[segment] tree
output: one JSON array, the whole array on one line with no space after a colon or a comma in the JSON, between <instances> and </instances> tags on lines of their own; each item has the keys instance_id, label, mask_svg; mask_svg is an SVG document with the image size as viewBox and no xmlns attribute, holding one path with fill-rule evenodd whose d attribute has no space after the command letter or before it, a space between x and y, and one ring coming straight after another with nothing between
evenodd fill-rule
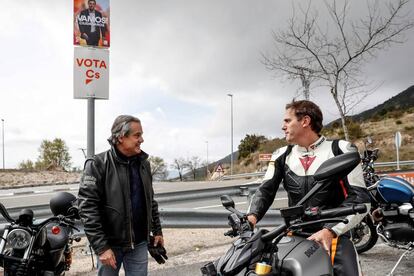
<instances>
[{"instance_id":1,"label":"tree","mask_svg":"<svg viewBox=\"0 0 414 276\"><path fill-rule=\"evenodd\" d=\"M294 8L286 30L280 30L272 34L275 43L276 53L272 55L263 55L263 62L267 69L276 72L277 76L293 80L300 79L304 88L309 87L311 81L317 86L327 87L339 111L345 139L349 139L348 130L346 124L346 115L364 98L373 92L374 88L363 79L362 69L365 64L377 56L380 52L389 48L394 44L405 42L404 34L414 27L414 22L409 13L404 13L409 0L400 0L396 1L389 1L382 7L383 1L367 1L368 13L365 18L353 21L350 17L350 6L348 1L343 1L343 5L337 5L337 1L325 1L326 8L329 16L321 18L316 11L311 9L311 0L306 9L300 7L300 17L296 17ZM334 28L333 32L329 27Z\"/></svg>"},{"instance_id":2,"label":"tree","mask_svg":"<svg viewBox=\"0 0 414 276\"><path fill-rule=\"evenodd\" d=\"M159 157L155 156L152 156L148 159L151 165L151 175L152 175L154 179L160 180L164 180L166 179L168 174L167 170L167 166L163 159Z\"/></svg>"},{"instance_id":3,"label":"tree","mask_svg":"<svg viewBox=\"0 0 414 276\"><path fill-rule=\"evenodd\" d=\"M191 171L193 175L193 178L195 181L196 177L196 171L200 166L201 159L197 156L193 156L190 160L187 161L188 167Z\"/></svg>"},{"instance_id":4,"label":"tree","mask_svg":"<svg viewBox=\"0 0 414 276\"><path fill-rule=\"evenodd\" d=\"M70 168L71 163L70 162L71 158L68 151L66 144L63 140L59 138L55 138L53 141L43 140L40 146L39 150L40 154L36 163L35 166L38 169L62 169L66 170Z\"/></svg>"},{"instance_id":5,"label":"tree","mask_svg":"<svg viewBox=\"0 0 414 276\"><path fill-rule=\"evenodd\" d=\"M263 135L258 135L254 134L250 135L251 134L246 134L245 138L241 140L239 146L238 145L239 155L239 159L245 158L246 157L250 154L256 151L259 147L261 143L267 140Z\"/></svg>"},{"instance_id":6,"label":"tree","mask_svg":"<svg viewBox=\"0 0 414 276\"><path fill-rule=\"evenodd\" d=\"M33 161L32 161L28 159L29 160L25 160L20 163L19 162L18 168L23 170L27 170L29 171L34 169L34 165Z\"/></svg>"},{"instance_id":7,"label":"tree","mask_svg":"<svg viewBox=\"0 0 414 276\"><path fill-rule=\"evenodd\" d=\"M188 162L183 158L177 158L179 159L174 159L174 163L171 165L173 169L176 169L178 171L179 175L180 181L183 181L183 173L184 169L188 168Z\"/></svg>"}]
</instances>

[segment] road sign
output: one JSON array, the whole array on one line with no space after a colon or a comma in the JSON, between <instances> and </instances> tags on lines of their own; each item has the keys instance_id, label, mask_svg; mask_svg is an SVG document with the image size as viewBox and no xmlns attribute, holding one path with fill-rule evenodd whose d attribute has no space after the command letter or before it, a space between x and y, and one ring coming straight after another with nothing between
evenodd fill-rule
<instances>
[{"instance_id":1,"label":"road sign","mask_svg":"<svg viewBox=\"0 0 414 276\"><path fill-rule=\"evenodd\" d=\"M402 139L401 134L399 131L395 133L395 142L396 148L400 148L401 146Z\"/></svg>"},{"instance_id":2,"label":"road sign","mask_svg":"<svg viewBox=\"0 0 414 276\"><path fill-rule=\"evenodd\" d=\"M83 47L75 47L74 56L74 98L77 99L93 98L102 99L109 99L109 51L104 49L89 48Z\"/></svg>"},{"instance_id":3,"label":"road sign","mask_svg":"<svg viewBox=\"0 0 414 276\"><path fill-rule=\"evenodd\" d=\"M401 140L402 142L401 134L398 130L395 134L395 142L397 158L397 170L400 170L399 159L399 149L401 146Z\"/></svg>"},{"instance_id":4,"label":"road sign","mask_svg":"<svg viewBox=\"0 0 414 276\"><path fill-rule=\"evenodd\" d=\"M218 172L224 172L224 170L221 164L218 164L215 171Z\"/></svg>"},{"instance_id":5,"label":"road sign","mask_svg":"<svg viewBox=\"0 0 414 276\"><path fill-rule=\"evenodd\" d=\"M259 154L259 161L261 161L266 162L271 160L272 154Z\"/></svg>"}]
</instances>

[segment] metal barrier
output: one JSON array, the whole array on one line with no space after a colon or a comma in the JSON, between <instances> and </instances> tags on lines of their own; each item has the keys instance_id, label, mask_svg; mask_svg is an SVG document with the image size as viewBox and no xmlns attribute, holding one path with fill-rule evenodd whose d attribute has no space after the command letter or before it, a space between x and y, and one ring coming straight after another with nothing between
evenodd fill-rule
<instances>
[{"instance_id":1,"label":"metal barrier","mask_svg":"<svg viewBox=\"0 0 414 276\"><path fill-rule=\"evenodd\" d=\"M160 215L161 223L164 228L224 228L229 227L227 217L231 213L223 208L223 210L210 211L202 210L174 209L160 209ZM258 225L263 227L279 225L283 223L283 219L280 215L280 212L277 210L269 210L263 218Z\"/></svg>"},{"instance_id":2,"label":"metal barrier","mask_svg":"<svg viewBox=\"0 0 414 276\"><path fill-rule=\"evenodd\" d=\"M217 197L221 195L226 194L231 196L236 195L246 195L251 192L255 191L259 185L258 183L247 183L245 184L236 186L212 188L199 190L191 190L174 192L155 194L155 198L158 203L171 203L183 201L188 200L203 199Z\"/></svg>"},{"instance_id":3,"label":"metal barrier","mask_svg":"<svg viewBox=\"0 0 414 276\"><path fill-rule=\"evenodd\" d=\"M230 212L226 210L216 210L212 211L202 210L196 210L177 208L168 208L164 209L162 208L159 210L161 223L163 228L225 228L229 227L227 218ZM266 227L279 225L283 223L283 220L278 210L269 210L263 218L258 224L258 226ZM48 217L52 216L50 210L42 209L44 211L39 212L34 211L36 220L40 221ZM84 235L83 225L78 221L76 225L81 231L78 235ZM17 217L13 210L9 213L13 218ZM6 223L3 219L0 224ZM42 208L38 208L38 211Z\"/></svg>"}]
</instances>

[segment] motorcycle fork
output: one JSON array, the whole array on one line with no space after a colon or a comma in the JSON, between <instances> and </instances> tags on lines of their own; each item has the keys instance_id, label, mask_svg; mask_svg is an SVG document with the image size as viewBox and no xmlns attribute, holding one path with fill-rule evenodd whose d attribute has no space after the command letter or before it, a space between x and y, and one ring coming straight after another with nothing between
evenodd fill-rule
<instances>
[{"instance_id":1,"label":"motorcycle fork","mask_svg":"<svg viewBox=\"0 0 414 276\"><path fill-rule=\"evenodd\" d=\"M0 245L0 254L3 254L4 248L6 244L6 239L9 232L9 230L10 229L6 228L3 233L2 240L1 238Z\"/></svg>"}]
</instances>

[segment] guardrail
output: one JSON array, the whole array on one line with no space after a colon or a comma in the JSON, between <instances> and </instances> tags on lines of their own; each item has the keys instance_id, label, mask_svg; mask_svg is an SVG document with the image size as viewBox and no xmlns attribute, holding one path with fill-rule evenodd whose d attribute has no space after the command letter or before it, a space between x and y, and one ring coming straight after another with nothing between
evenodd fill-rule
<instances>
[{"instance_id":1,"label":"guardrail","mask_svg":"<svg viewBox=\"0 0 414 276\"><path fill-rule=\"evenodd\" d=\"M374 163L374 167L395 167L397 166L397 162L396 161L393 161L389 162L376 162ZM409 160L405 161L399 161L399 165L402 166L414 166L414 160Z\"/></svg>"},{"instance_id":2,"label":"guardrail","mask_svg":"<svg viewBox=\"0 0 414 276\"><path fill-rule=\"evenodd\" d=\"M230 212L226 210L204 210L195 210L179 208L162 208L159 210L160 214L160 220L163 228L228 228L228 220L227 218ZM266 227L279 225L284 222L281 216L279 210L269 210L259 223L258 226ZM49 217L53 215L52 214L47 206L43 205L32 207L35 215L36 221L40 221ZM12 218L17 218L19 210L10 209L9 212ZM82 225L79 220L76 225L81 231L80 235L84 235ZM6 221L1 217L0 224L6 223Z\"/></svg>"},{"instance_id":3,"label":"guardrail","mask_svg":"<svg viewBox=\"0 0 414 276\"><path fill-rule=\"evenodd\" d=\"M246 183L246 184L228 187L223 187L213 188L198 190L191 190L165 193L155 194L155 198L158 203L171 203L188 200L202 199L216 197L225 194L232 196L237 195L242 195L246 196L250 193L255 191L259 185L259 183Z\"/></svg>"},{"instance_id":4,"label":"guardrail","mask_svg":"<svg viewBox=\"0 0 414 276\"><path fill-rule=\"evenodd\" d=\"M231 213L223 208L223 210L217 210L213 211L201 210L175 209L160 209L160 218L162 226L166 228L216 228L229 227L227 217ZM258 226L266 227L279 225L283 223L283 219L280 214L279 210L269 210L263 218L258 224Z\"/></svg>"}]
</instances>

